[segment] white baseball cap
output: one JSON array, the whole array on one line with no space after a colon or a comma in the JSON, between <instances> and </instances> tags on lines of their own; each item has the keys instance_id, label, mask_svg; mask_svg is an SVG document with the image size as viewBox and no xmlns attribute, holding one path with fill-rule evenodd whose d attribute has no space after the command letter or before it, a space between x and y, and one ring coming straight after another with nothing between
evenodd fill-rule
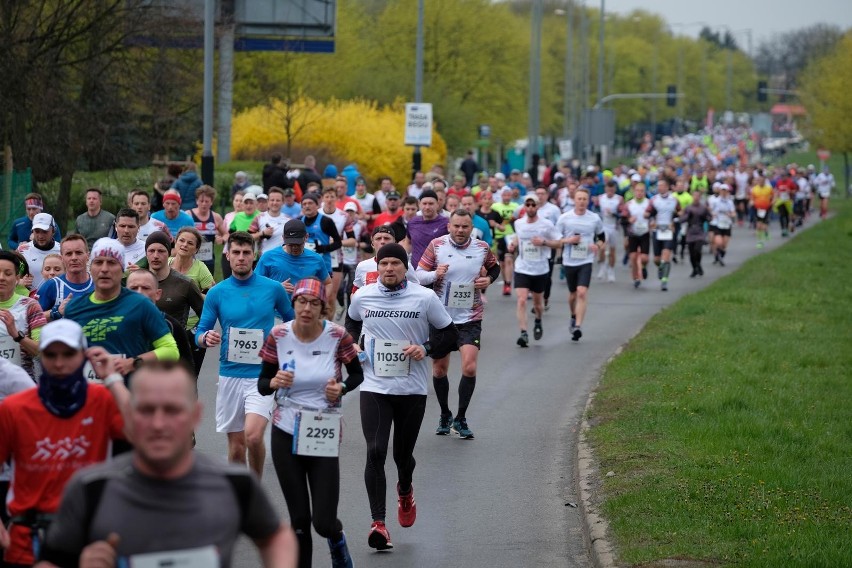
<instances>
[{"instance_id":1,"label":"white baseball cap","mask_svg":"<svg viewBox=\"0 0 852 568\"><path fill-rule=\"evenodd\" d=\"M67 319L60 319L48 323L42 327L40 336L39 345L40 350L43 350L52 344L58 342L68 346L76 350L87 349L87 342L81 326L73 320Z\"/></svg>"},{"instance_id":2,"label":"white baseball cap","mask_svg":"<svg viewBox=\"0 0 852 568\"><path fill-rule=\"evenodd\" d=\"M48 230L53 227L53 218L50 214L46 213L39 213L34 216L32 225L33 229Z\"/></svg>"},{"instance_id":3,"label":"white baseball cap","mask_svg":"<svg viewBox=\"0 0 852 568\"><path fill-rule=\"evenodd\" d=\"M352 211L356 212L358 211L358 207L354 202L348 201L344 206L344 211Z\"/></svg>"}]
</instances>

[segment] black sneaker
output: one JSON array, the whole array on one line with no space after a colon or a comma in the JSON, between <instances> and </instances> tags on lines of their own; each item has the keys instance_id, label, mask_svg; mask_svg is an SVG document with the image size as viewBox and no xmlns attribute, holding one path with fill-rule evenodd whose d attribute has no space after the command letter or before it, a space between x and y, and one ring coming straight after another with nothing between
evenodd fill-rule
<instances>
[{"instance_id":1,"label":"black sneaker","mask_svg":"<svg viewBox=\"0 0 852 568\"><path fill-rule=\"evenodd\" d=\"M446 436L450 434L450 431L453 420L453 414L444 414L442 413L439 419L439 425L436 430L436 435Z\"/></svg>"},{"instance_id":2,"label":"black sneaker","mask_svg":"<svg viewBox=\"0 0 852 568\"><path fill-rule=\"evenodd\" d=\"M577 342L582 337L582 333L581 328L577 327L573 329L572 337L572 341Z\"/></svg>"},{"instance_id":3,"label":"black sneaker","mask_svg":"<svg viewBox=\"0 0 852 568\"><path fill-rule=\"evenodd\" d=\"M453 423L453 433L457 435L461 439L474 439L474 435L468 426L465 417L460 419L456 419Z\"/></svg>"},{"instance_id":4,"label":"black sneaker","mask_svg":"<svg viewBox=\"0 0 852 568\"><path fill-rule=\"evenodd\" d=\"M528 334L526 331L522 331L517 341L517 345L523 348L524 348L528 347L529 341Z\"/></svg>"},{"instance_id":5,"label":"black sneaker","mask_svg":"<svg viewBox=\"0 0 852 568\"><path fill-rule=\"evenodd\" d=\"M535 340L539 340L542 338L543 334L543 330L541 320L536 319L538 320L535 320L534 329L534 338Z\"/></svg>"},{"instance_id":6,"label":"black sneaker","mask_svg":"<svg viewBox=\"0 0 852 568\"><path fill-rule=\"evenodd\" d=\"M647 267L643 265L641 273L642 275L642 279L645 280L648 278L648 274Z\"/></svg>"}]
</instances>

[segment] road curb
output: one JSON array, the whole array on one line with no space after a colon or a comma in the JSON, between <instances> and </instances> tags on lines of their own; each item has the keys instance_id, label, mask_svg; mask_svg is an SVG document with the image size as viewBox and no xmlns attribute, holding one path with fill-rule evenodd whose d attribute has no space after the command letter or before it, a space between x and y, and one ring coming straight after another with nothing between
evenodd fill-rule
<instances>
[{"instance_id":1,"label":"road curb","mask_svg":"<svg viewBox=\"0 0 852 568\"><path fill-rule=\"evenodd\" d=\"M613 568L617 567L615 547L609 539L609 522L598 508L598 502L595 498L595 489L601 478L596 460L587 439L587 432L591 427L587 418L589 410L596 396L596 390L604 371L611 361L623 351L624 345L618 347L601 367L595 386L588 396L581 420L578 436L576 461L578 473L579 491L578 493L584 519L584 530L593 563L598 568Z\"/></svg>"}]
</instances>

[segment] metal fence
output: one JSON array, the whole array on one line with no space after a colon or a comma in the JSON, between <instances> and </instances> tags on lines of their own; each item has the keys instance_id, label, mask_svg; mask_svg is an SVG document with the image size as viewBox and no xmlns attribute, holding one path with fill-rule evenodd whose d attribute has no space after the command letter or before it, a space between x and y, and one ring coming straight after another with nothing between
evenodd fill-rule
<instances>
[{"instance_id":1,"label":"metal fence","mask_svg":"<svg viewBox=\"0 0 852 568\"><path fill-rule=\"evenodd\" d=\"M31 191L32 183L32 170L28 168L23 172L13 172L9 175L0 174L0 235L4 248L6 245L6 238L14 221L25 214L24 196Z\"/></svg>"}]
</instances>

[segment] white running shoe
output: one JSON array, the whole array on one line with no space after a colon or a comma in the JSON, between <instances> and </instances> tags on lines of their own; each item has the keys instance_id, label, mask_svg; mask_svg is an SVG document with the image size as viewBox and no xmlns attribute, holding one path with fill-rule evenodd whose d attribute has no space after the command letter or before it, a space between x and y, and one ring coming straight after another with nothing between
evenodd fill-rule
<instances>
[{"instance_id":1,"label":"white running shoe","mask_svg":"<svg viewBox=\"0 0 852 568\"><path fill-rule=\"evenodd\" d=\"M615 282L616 278L615 277L615 271L614 267L608 267L607 272L607 281L610 282Z\"/></svg>"},{"instance_id":2,"label":"white running shoe","mask_svg":"<svg viewBox=\"0 0 852 568\"><path fill-rule=\"evenodd\" d=\"M606 264L602 263L597 274L597 279L602 281L605 277L607 272L607 268Z\"/></svg>"}]
</instances>

